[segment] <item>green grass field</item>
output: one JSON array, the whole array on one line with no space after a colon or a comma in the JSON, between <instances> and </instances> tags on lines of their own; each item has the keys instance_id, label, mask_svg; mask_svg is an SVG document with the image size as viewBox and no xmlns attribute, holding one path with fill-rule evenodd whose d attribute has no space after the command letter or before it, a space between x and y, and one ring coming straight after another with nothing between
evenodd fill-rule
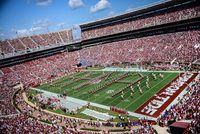
<instances>
[{"instance_id":1,"label":"green grass field","mask_svg":"<svg viewBox=\"0 0 200 134\"><path fill-rule=\"evenodd\" d=\"M152 73L148 72L143 73L129 72L105 72L92 70L90 71L84 71L68 76L62 78L58 80L42 85L36 88L48 91L61 94L65 93L69 96L88 101L108 106L113 106L124 109L130 111L134 111L138 108L163 87L174 79L179 73L171 73L163 72L164 78L159 78L159 73L155 72L157 79L153 79ZM121 97L121 93L117 94L116 96L112 97L113 94L123 89L124 88L124 92L123 90L124 96L124 101ZM130 84L132 84L134 89L134 97L131 97L131 92L130 87L126 88L125 87ZM139 80L141 82L141 86L143 93L141 94L137 86L137 82L135 82ZM146 86L146 81L147 75L149 78L149 82L150 90ZM96 92L92 93L90 92L97 90Z\"/></svg>"}]
</instances>

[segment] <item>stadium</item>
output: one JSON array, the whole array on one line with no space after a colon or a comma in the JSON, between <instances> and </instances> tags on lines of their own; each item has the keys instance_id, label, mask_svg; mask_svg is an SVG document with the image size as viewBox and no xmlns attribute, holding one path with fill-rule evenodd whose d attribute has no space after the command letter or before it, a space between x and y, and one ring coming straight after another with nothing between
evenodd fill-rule
<instances>
[{"instance_id":1,"label":"stadium","mask_svg":"<svg viewBox=\"0 0 200 134\"><path fill-rule=\"evenodd\" d=\"M196 134L200 133L200 36L200 2L197 0L167 0L128 12L102 19L79 24L78 28L62 29L57 31L18 37L11 39L0 40L0 133L34 133L97 134L117 133L132 134L163 134L167 133L178 134ZM75 38L75 34L78 30L80 34L80 38Z\"/></svg>"}]
</instances>

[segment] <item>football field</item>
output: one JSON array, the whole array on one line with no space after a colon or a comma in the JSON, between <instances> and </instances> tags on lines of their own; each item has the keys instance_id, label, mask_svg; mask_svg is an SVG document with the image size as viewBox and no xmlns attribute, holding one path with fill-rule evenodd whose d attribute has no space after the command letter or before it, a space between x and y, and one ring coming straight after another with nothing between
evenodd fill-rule
<instances>
[{"instance_id":1,"label":"football field","mask_svg":"<svg viewBox=\"0 0 200 134\"><path fill-rule=\"evenodd\" d=\"M61 94L65 94L72 97L91 102L108 106L112 106L124 109L133 112L159 91L161 89L180 74L177 72L143 72L109 71L104 71L94 70L88 71L82 71L62 78L42 85L36 88L49 91L55 93Z\"/></svg>"}]
</instances>

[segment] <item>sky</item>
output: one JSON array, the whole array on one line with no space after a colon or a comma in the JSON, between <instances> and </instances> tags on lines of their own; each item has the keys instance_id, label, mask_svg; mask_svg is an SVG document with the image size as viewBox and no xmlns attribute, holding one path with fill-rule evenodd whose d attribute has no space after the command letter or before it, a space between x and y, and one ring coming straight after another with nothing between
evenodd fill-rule
<instances>
[{"instance_id":1,"label":"sky","mask_svg":"<svg viewBox=\"0 0 200 134\"><path fill-rule=\"evenodd\" d=\"M0 0L0 39L14 38L14 37L30 35L50 32L54 31L58 31L62 29L68 29L76 26L76 27L80 24L105 18L131 11L145 6L156 2L160 2L162 0Z\"/></svg>"}]
</instances>

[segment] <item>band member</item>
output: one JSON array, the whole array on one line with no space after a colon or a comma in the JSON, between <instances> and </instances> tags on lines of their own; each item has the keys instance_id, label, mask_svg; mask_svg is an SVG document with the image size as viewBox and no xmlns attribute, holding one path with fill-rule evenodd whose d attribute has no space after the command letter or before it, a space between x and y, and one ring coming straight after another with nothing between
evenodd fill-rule
<instances>
[{"instance_id":1,"label":"band member","mask_svg":"<svg viewBox=\"0 0 200 134\"><path fill-rule=\"evenodd\" d=\"M131 92L131 97L134 98L134 94L135 93Z\"/></svg>"},{"instance_id":2,"label":"band member","mask_svg":"<svg viewBox=\"0 0 200 134\"><path fill-rule=\"evenodd\" d=\"M162 78L163 80L164 75L160 73L159 75L161 79Z\"/></svg>"},{"instance_id":3,"label":"band member","mask_svg":"<svg viewBox=\"0 0 200 134\"><path fill-rule=\"evenodd\" d=\"M140 83L142 82L138 81L138 85L142 84Z\"/></svg>"},{"instance_id":4,"label":"band member","mask_svg":"<svg viewBox=\"0 0 200 134\"><path fill-rule=\"evenodd\" d=\"M138 82L137 86L139 90L140 88L140 84Z\"/></svg>"},{"instance_id":5,"label":"band member","mask_svg":"<svg viewBox=\"0 0 200 134\"><path fill-rule=\"evenodd\" d=\"M156 80L157 79L156 74L152 73L153 78Z\"/></svg>"},{"instance_id":6,"label":"band member","mask_svg":"<svg viewBox=\"0 0 200 134\"><path fill-rule=\"evenodd\" d=\"M124 95L122 93L121 96L122 100L124 100Z\"/></svg>"},{"instance_id":7,"label":"band member","mask_svg":"<svg viewBox=\"0 0 200 134\"><path fill-rule=\"evenodd\" d=\"M146 86L149 90L150 86L149 88L149 83L150 82L146 81Z\"/></svg>"},{"instance_id":8,"label":"band member","mask_svg":"<svg viewBox=\"0 0 200 134\"><path fill-rule=\"evenodd\" d=\"M142 95L143 93L143 89L142 91L141 87L139 87L139 91Z\"/></svg>"},{"instance_id":9,"label":"band member","mask_svg":"<svg viewBox=\"0 0 200 134\"><path fill-rule=\"evenodd\" d=\"M134 89L131 85L131 92L134 93Z\"/></svg>"},{"instance_id":10,"label":"band member","mask_svg":"<svg viewBox=\"0 0 200 134\"><path fill-rule=\"evenodd\" d=\"M149 81L149 77L147 75L146 80Z\"/></svg>"}]
</instances>

